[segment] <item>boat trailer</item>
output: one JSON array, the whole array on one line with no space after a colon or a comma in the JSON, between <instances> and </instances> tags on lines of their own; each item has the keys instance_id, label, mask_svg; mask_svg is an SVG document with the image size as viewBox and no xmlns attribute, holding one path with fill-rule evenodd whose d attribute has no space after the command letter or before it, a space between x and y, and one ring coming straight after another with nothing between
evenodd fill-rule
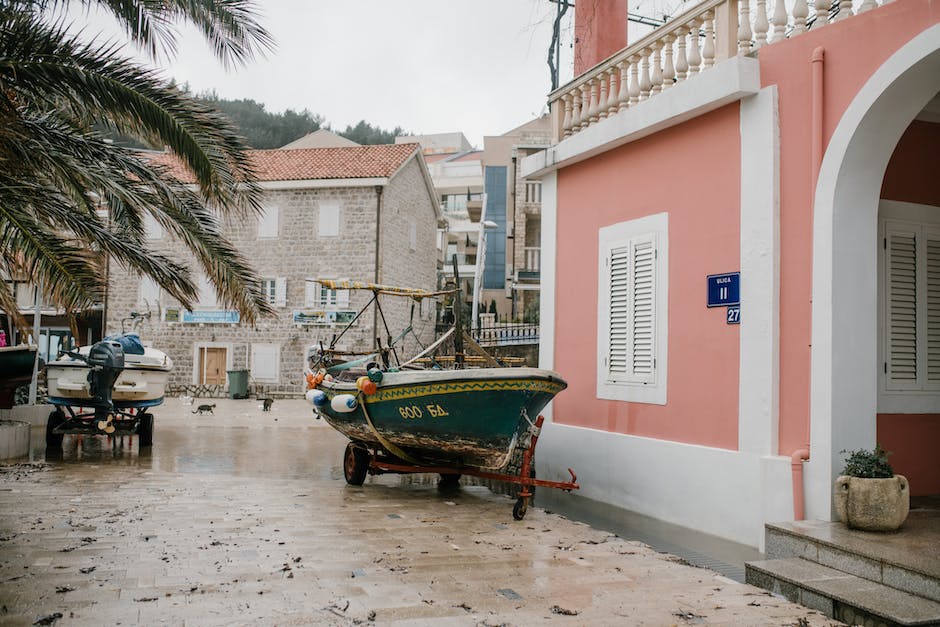
<instances>
[{"instance_id":1,"label":"boat trailer","mask_svg":"<svg viewBox=\"0 0 940 627\"><path fill-rule=\"evenodd\" d=\"M405 463L393 454L381 449L386 455L379 455L364 444L349 442L344 457L344 476L350 485L362 485L366 474L378 474L393 473L397 474L432 473L440 474L442 485L455 486L460 476L464 475L521 485L512 513L515 520L522 520L526 515L529 503L535 493L530 488L537 486L559 489L569 492L579 488L576 475L571 468L567 469L571 477L571 481L552 481L535 478L532 461L544 417L540 414L535 421L534 428L529 431L529 445L524 449L518 474L491 472L468 466L438 466Z\"/></svg>"}]
</instances>

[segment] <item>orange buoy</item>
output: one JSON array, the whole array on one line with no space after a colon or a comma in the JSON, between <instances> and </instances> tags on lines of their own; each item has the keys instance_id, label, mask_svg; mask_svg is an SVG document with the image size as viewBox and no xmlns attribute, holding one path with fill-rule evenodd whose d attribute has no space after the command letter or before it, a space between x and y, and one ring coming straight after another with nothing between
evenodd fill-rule
<instances>
[{"instance_id":1,"label":"orange buoy","mask_svg":"<svg viewBox=\"0 0 940 627\"><path fill-rule=\"evenodd\" d=\"M376 393L377 389L377 385L374 381L370 380L366 377L367 380L363 383L360 389L366 396L370 396Z\"/></svg>"}]
</instances>

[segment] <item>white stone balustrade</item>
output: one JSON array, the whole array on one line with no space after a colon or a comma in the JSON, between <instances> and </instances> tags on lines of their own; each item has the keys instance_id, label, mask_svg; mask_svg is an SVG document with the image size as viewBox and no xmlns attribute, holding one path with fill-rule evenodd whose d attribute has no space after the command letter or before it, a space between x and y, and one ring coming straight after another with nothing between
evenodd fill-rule
<instances>
[{"instance_id":1,"label":"white stone balustrade","mask_svg":"<svg viewBox=\"0 0 940 627\"><path fill-rule=\"evenodd\" d=\"M855 14L874 9L891 0L857 0L854 12L852 0L838 0L838 13L831 13L832 0L790 0L789 11L784 0L706 0L680 14L631 45L618 52L550 95L555 143L629 108L705 71L717 62L735 55L759 54L761 48L798 35L812 28L817 29L832 21L847 19Z\"/></svg>"}]
</instances>

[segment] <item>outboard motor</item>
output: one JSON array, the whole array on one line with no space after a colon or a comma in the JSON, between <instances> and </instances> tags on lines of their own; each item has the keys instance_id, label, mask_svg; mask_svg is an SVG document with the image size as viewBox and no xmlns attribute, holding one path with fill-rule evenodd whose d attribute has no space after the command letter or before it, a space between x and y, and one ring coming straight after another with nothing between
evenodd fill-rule
<instances>
[{"instance_id":1,"label":"outboard motor","mask_svg":"<svg viewBox=\"0 0 940 627\"><path fill-rule=\"evenodd\" d=\"M91 367L87 378L89 385L90 394L94 397L96 407L102 407L108 410L112 409L112 389L125 364L123 348L119 342L107 340L94 344L90 349L86 362Z\"/></svg>"}]
</instances>

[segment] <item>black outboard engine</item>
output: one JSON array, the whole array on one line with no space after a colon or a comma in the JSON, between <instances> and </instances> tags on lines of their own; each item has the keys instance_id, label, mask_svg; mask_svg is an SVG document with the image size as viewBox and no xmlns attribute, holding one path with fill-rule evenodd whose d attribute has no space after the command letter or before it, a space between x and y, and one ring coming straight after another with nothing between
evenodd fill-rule
<instances>
[{"instance_id":1,"label":"black outboard engine","mask_svg":"<svg viewBox=\"0 0 940 627\"><path fill-rule=\"evenodd\" d=\"M104 408L108 410L112 409L112 389L125 364L123 348L119 342L106 340L94 344L90 349L86 362L91 367L87 378L90 393L95 400L95 406Z\"/></svg>"}]
</instances>

